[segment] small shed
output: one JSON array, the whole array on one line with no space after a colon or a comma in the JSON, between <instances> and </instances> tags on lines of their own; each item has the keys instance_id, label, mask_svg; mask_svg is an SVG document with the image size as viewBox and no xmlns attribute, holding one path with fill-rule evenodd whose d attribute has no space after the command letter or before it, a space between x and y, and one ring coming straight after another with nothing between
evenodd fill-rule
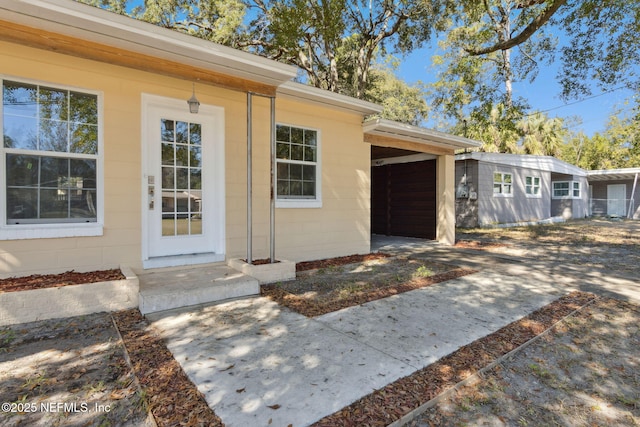
<instances>
[{"instance_id":1,"label":"small shed","mask_svg":"<svg viewBox=\"0 0 640 427\"><path fill-rule=\"evenodd\" d=\"M587 176L590 187L590 198L591 202L590 206L591 214L595 216L613 216L624 217L632 219L640 219L640 168L626 168L624 169L598 170L587 171Z\"/></svg>"}]
</instances>

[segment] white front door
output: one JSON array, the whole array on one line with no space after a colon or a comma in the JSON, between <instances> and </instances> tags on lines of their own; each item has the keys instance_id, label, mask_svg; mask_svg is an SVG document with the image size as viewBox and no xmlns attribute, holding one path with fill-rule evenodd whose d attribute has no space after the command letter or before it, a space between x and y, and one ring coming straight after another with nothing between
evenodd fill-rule
<instances>
[{"instance_id":1,"label":"white front door","mask_svg":"<svg viewBox=\"0 0 640 427\"><path fill-rule=\"evenodd\" d=\"M613 184L607 186L607 214L611 215L626 216L626 184Z\"/></svg>"},{"instance_id":2,"label":"white front door","mask_svg":"<svg viewBox=\"0 0 640 427\"><path fill-rule=\"evenodd\" d=\"M221 108L201 106L198 114L190 114L184 100L173 100L145 95L145 154L146 163L143 196L146 241L143 257L146 268L219 261L224 260L224 114Z\"/></svg>"}]
</instances>

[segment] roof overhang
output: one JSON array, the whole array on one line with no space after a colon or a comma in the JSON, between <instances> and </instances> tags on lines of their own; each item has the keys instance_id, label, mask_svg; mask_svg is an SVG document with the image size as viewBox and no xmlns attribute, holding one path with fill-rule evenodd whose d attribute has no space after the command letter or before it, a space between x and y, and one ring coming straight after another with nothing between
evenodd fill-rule
<instances>
[{"instance_id":1,"label":"roof overhang","mask_svg":"<svg viewBox=\"0 0 640 427\"><path fill-rule=\"evenodd\" d=\"M412 125L397 122L385 119L374 119L363 122L363 128L365 136L365 141L375 145L399 148L428 153L439 154L453 154L455 150L481 147L481 142L466 138Z\"/></svg>"},{"instance_id":2,"label":"roof overhang","mask_svg":"<svg viewBox=\"0 0 640 427\"><path fill-rule=\"evenodd\" d=\"M116 50L116 60L119 52L132 52L141 56L188 66L204 71L233 77L267 86L275 87L295 77L297 69L291 66L151 24L71 0L0 0L0 39L24 44L79 56L90 55L92 45L111 47ZM154 69L154 62L143 61L138 68ZM57 41L50 34L63 36L56 45L51 45ZM83 54L82 45L88 45ZM77 40L71 45L69 40Z\"/></svg>"},{"instance_id":3,"label":"roof overhang","mask_svg":"<svg viewBox=\"0 0 640 427\"><path fill-rule=\"evenodd\" d=\"M640 168L626 168L624 169L596 170L587 171L587 176L589 181L605 181L632 180L636 179L637 176L640 181Z\"/></svg>"},{"instance_id":4,"label":"roof overhang","mask_svg":"<svg viewBox=\"0 0 640 427\"><path fill-rule=\"evenodd\" d=\"M284 83L277 88L277 93L279 97L305 101L310 103L351 113L356 113L365 116L380 113L383 108L376 104L311 86L299 83L289 81Z\"/></svg>"},{"instance_id":5,"label":"roof overhang","mask_svg":"<svg viewBox=\"0 0 640 427\"><path fill-rule=\"evenodd\" d=\"M526 155L499 153L473 152L456 155L456 160L469 160L471 159L490 163L506 165L534 170L538 170L561 174L577 176L586 176L586 172L580 168L550 156Z\"/></svg>"}]
</instances>

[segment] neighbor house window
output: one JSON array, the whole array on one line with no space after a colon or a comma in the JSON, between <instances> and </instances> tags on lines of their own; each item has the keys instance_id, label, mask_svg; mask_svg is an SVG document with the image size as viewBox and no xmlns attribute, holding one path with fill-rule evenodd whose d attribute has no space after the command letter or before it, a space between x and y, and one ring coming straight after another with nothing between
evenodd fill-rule
<instances>
[{"instance_id":1,"label":"neighbor house window","mask_svg":"<svg viewBox=\"0 0 640 427\"><path fill-rule=\"evenodd\" d=\"M279 206L309 206L320 200L319 193L319 144L318 131L309 129L285 125L277 125L276 132L276 163L277 201L281 202Z\"/></svg>"},{"instance_id":2,"label":"neighbor house window","mask_svg":"<svg viewBox=\"0 0 640 427\"><path fill-rule=\"evenodd\" d=\"M98 95L72 90L36 84L5 80L2 84L3 160L5 167L5 200L4 225L11 226L30 224L94 223L98 220L98 196L99 130Z\"/></svg>"},{"instance_id":3,"label":"neighbor house window","mask_svg":"<svg viewBox=\"0 0 640 427\"><path fill-rule=\"evenodd\" d=\"M580 183L575 181L568 181L564 182L553 182L553 198L580 198Z\"/></svg>"},{"instance_id":4,"label":"neighbor house window","mask_svg":"<svg viewBox=\"0 0 640 427\"><path fill-rule=\"evenodd\" d=\"M494 195L508 195L508 196L512 195L512 174L508 173L503 173L496 172L494 175L494 182L493 189Z\"/></svg>"},{"instance_id":5,"label":"neighbor house window","mask_svg":"<svg viewBox=\"0 0 640 427\"><path fill-rule=\"evenodd\" d=\"M527 176L525 179L525 191L526 195L532 197L536 197L540 196L540 178L538 177Z\"/></svg>"}]
</instances>

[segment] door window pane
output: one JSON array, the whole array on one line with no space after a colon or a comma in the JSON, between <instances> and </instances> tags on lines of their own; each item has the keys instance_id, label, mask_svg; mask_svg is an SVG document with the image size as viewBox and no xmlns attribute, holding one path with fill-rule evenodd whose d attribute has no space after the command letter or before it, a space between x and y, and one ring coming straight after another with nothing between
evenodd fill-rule
<instances>
[{"instance_id":1,"label":"door window pane","mask_svg":"<svg viewBox=\"0 0 640 427\"><path fill-rule=\"evenodd\" d=\"M202 199L202 163L201 124L161 119L162 181L162 203L163 219L162 236L179 236L202 233Z\"/></svg>"}]
</instances>

